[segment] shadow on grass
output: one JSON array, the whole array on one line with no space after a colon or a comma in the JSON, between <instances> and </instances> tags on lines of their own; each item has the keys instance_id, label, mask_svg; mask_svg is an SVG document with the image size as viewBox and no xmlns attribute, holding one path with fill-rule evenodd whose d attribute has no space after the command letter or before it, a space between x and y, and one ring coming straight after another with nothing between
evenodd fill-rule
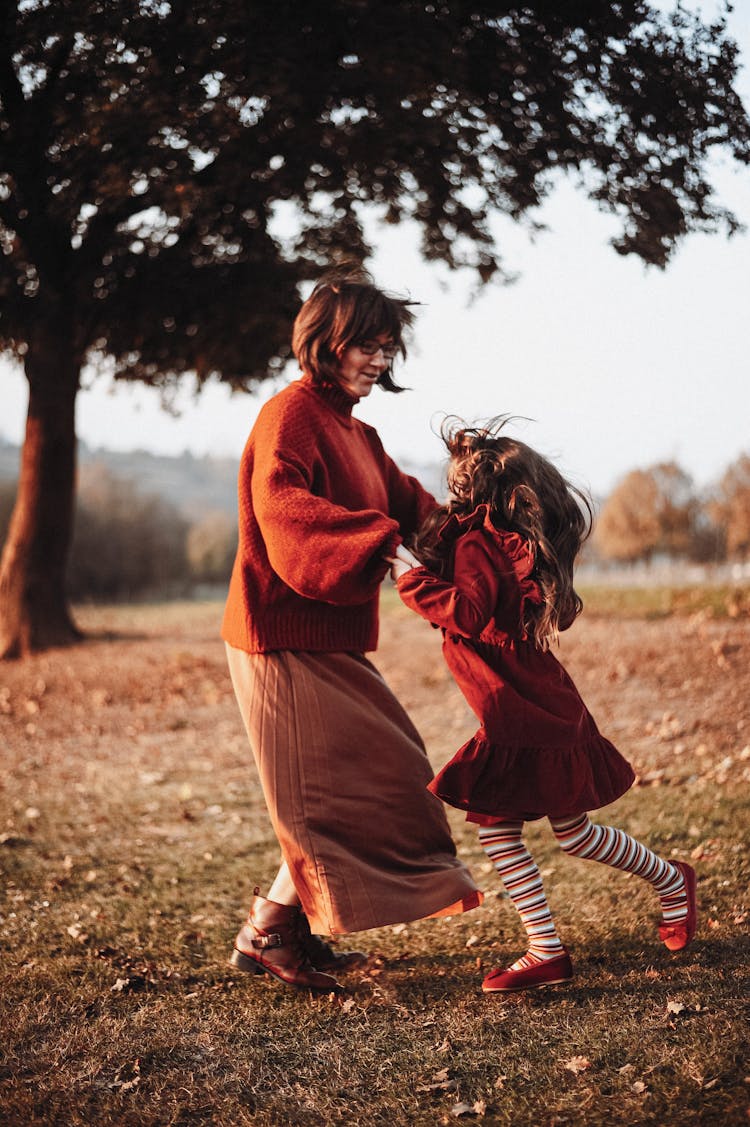
<instances>
[{"instance_id":1,"label":"shadow on grass","mask_svg":"<svg viewBox=\"0 0 750 1127\"><path fill-rule=\"evenodd\" d=\"M105 643L129 643L144 642L150 638L151 634L141 630L109 629L100 629L96 630L85 630L76 644L84 646Z\"/></svg>"}]
</instances>

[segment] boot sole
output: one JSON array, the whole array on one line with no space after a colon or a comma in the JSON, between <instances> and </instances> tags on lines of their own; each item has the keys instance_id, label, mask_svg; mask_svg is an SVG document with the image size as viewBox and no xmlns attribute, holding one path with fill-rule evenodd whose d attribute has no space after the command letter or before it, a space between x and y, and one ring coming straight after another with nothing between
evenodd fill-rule
<instances>
[{"instance_id":1,"label":"boot sole","mask_svg":"<svg viewBox=\"0 0 750 1127\"><path fill-rule=\"evenodd\" d=\"M265 973L265 968L256 960L249 957L242 952L235 948L229 960L228 965L233 968L244 972L260 976Z\"/></svg>"},{"instance_id":2,"label":"boot sole","mask_svg":"<svg viewBox=\"0 0 750 1127\"><path fill-rule=\"evenodd\" d=\"M273 968L266 966L235 948L228 962L229 966L234 969L257 976L267 974L283 984L299 990L308 990L318 993L328 994L333 993L337 994L344 993L344 988L339 984L334 982L332 986L320 987L310 984L299 984L292 982L278 974Z\"/></svg>"}]
</instances>

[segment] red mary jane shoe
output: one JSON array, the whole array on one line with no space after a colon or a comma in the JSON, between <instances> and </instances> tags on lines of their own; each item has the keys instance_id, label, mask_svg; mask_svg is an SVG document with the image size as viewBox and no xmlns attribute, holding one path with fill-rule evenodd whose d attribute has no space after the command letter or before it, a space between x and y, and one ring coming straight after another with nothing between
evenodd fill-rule
<instances>
[{"instance_id":1,"label":"red mary jane shoe","mask_svg":"<svg viewBox=\"0 0 750 1127\"><path fill-rule=\"evenodd\" d=\"M569 956L566 952L561 955L518 970L500 969L492 971L485 979L481 987L484 993L510 992L537 988L569 982L573 976L573 967Z\"/></svg>"},{"instance_id":2,"label":"red mary jane shoe","mask_svg":"<svg viewBox=\"0 0 750 1127\"><path fill-rule=\"evenodd\" d=\"M687 915L683 920L662 923L659 927L659 936L669 950L675 952L686 948L692 940L696 932L697 920L696 876L695 869L687 863L676 860L669 861L682 873L684 879L687 898Z\"/></svg>"}]
</instances>

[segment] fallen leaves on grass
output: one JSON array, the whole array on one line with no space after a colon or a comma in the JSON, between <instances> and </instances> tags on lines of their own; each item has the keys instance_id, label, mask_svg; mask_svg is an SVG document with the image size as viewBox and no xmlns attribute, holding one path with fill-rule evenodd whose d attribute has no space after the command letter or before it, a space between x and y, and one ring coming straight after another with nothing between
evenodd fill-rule
<instances>
[{"instance_id":1,"label":"fallen leaves on grass","mask_svg":"<svg viewBox=\"0 0 750 1127\"><path fill-rule=\"evenodd\" d=\"M707 1011L707 1007L698 1002L693 1005L689 1005L678 1000L669 999L667 1003L666 1012L669 1018L678 1018L682 1020L698 1015L703 1016ZM674 1022L670 1020L670 1024L674 1027Z\"/></svg>"},{"instance_id":2,"label":"fallen leaves on grass","mask_svg":"<svg viewBox=\"0 0 750 1127\"><path fill-rule=\"evenodd\" d=\"M486 1103L482 1100L477 1100L472 1104L462 1101L453 1106L450 1114L455 1117L470 1116L484 1116L486 1112Z\"/></svg>"},{"instance_id":3,"label":"fallen leaves on grass","mask_svg":"<svg viewBox=\"0 0 750 1127\"><path fill-rule=\"evenodd\" d=\"M696 860L700 860L716 854L719 850L720 844L718 839L714 838L709 838L702 842L691 850L690 855L691 859Z\"/></svg>"},{"instance_id":4,"label":"fallen leaves on grass","mask_svg":"<svg viewBox=\"0 0 750 1127\"><path fill-rule=\"evenodd\" d=\"M164 988L167 984L184 986L188 981L180 973L145 960L132 958L119 952L113 948L104 946L96 950L95 957L110 963L119 972L114 984L110 988L110 992L116 994L132 993L149 988Z\"/></svg>"},{"instance_id":5,"label":"fallen leaves on grass","mask_svg":"<svg viewBox=\"0 0 750 1127\"><path fill-rule=\"evenodd\" d=\"M114 1079L108 1086L113 1090L124 1093L137 1087L140 1082L141 1077L140 1072L140 1060L136 1059L135 1061L122 1066L118 1069Z\"/></svg>"},{"instance_id":6,"label":"fallen leaves on grass","mask_svg":"<svg viewBox=\"0 0 750 1127\"><path fill-rule=\"evenodd\" d=\"M441 1070L433 1076L430 1082L417 1086L416 1091L422 1093L428 1093L438 1091L455 1091L458 1086L456 1080L450 1078L449 1070L446 1068Z\"/></svg>"},{"instance_id":7,"label":"fallen leaves on grass","mask_svg":"<svg viewBox=\"0 0 750 1127\"><path fill-rule=\"evenodd\" d=\"M141 989L145 986L146 982L145 978L140 975L132 975L125 977L118 977L115 982L110 988L111 993L130 993Z\"/></svg>"},{"instance_id":8,"label":"fallen leaves on grass","mask_svg":"<svg viewBox=\"0 0 750 1127\"><path fill-rule=\"evenodd\" d=\"M591 1068L591 1062L586 1056L576 1055L563 1062L563 1067L567 1070L577 1074L585 1071Z\"/></svg>"}]
</instances>

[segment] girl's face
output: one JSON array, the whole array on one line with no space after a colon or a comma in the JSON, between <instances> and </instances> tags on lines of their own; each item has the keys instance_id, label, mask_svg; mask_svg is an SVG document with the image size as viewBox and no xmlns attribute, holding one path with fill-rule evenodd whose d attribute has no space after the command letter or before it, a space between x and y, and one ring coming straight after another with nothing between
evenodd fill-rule
<instances>
[{"instance_id":1,"label":"girl's face","mask_svg":"<svg viewBox=\"0 0 750 1127\"><path fill-rule=\"evenodd\" d=\"M397 352L397 347L386 333L352 343L340 354L338 380L340 385L347 394L357 400L370 394L371 389L391 363Z\"/></svg>"}]
</instances>

